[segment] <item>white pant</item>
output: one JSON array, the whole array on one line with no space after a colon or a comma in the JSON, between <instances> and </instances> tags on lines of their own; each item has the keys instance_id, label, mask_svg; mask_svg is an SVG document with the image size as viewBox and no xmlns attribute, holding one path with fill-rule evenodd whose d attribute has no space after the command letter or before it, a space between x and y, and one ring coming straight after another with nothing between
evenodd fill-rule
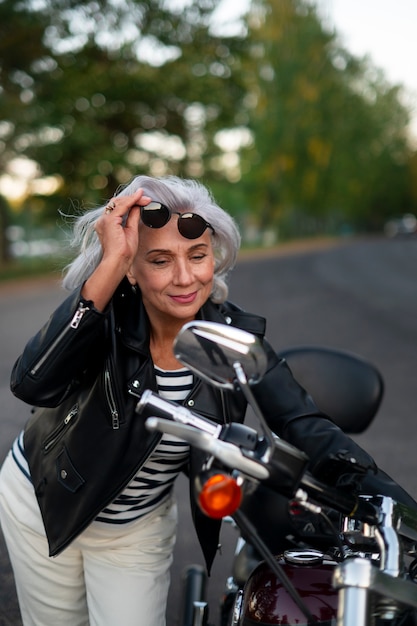
<instances>
[{"instance_id":1,"label":"white pant","mask_svg":"<svg viewBox=\"0 0 417 626\"><path fill-rule=\"evenodd\" d=\"M170 500L142 519L124 525L115 525L93 522L72 544L56 557L49 558L47 542L38 506L32 485L18 468L9 453L0 472L0 520L14 573L18 598L24 626L152 626L164 626L166 605L177 522L176 503Z\"/></svg>"}]
</instances>

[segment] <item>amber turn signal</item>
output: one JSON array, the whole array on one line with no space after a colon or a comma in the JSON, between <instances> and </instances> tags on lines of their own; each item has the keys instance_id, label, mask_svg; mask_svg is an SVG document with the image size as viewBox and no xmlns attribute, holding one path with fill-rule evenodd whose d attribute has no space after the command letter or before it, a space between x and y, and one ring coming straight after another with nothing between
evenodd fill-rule
<instances>
[{"instance_id":1,"label":"amber turn signal","mask_svg":"<svg viewBox=\"0 0 417 626\"><path fill-rule=\"evenodd\" d=\"M241 504L242 496L241 488L233 478L227 475L217 473L210 476L202 485L198 498L200 507L205 514L212 518L219 519L229 515L232 515Z\"/></svg>"}]
</instances>

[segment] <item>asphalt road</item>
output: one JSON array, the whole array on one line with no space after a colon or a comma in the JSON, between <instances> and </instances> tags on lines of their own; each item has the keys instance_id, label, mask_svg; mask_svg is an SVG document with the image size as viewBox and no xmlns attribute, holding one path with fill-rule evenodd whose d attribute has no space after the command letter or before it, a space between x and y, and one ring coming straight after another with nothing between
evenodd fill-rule
<instances>
[{"instance_id":1,"label":"asphalt road","mask_svg":"<svg viewBox=\"0 0 417 626\"><path fill-rule=\"evenodd\" d=\"M325 245L314 248L294 246L277 253L265 252L262 257L242 256L232 276L230 298L246 309L267 316L267 336L277 350L303 344L337 347L356 352L375 363L383 375L386 387L383 403L376 419L366 433L354 438L372 454L377 462L417 498L417 464L415 452L417 435L416 355L417 341L417 291L416 287L417 239L346 241L339 245ZM28 417L28 408L12 396L8 387L11 366L29 337L34 333L64 296L58 284L50 280L0 288L0 346L0 389L2 409L0 413L0 461L4 458L13 439ZM186 481L181 478L177 485L180 513L179 529L168 609L168 626L177 626L181 594L182 574L187 563L203 563L189 518ZM21 626L7 553L0 534L0 626ZM218 601L229 566L235 538L234 530L227 526L222 533L222 554L217 557L208 588L212 622L216 620Z\"/></svg>"}]
</instances>

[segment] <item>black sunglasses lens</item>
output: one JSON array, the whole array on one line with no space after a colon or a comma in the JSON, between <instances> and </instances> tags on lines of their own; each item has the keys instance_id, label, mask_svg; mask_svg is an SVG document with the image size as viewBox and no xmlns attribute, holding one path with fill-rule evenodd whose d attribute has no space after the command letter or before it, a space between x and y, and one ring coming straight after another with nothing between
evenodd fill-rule
<instances>
[{"instance_id":1,"label":"black sunglasses lens","mask_svg":"<svg viewBox=\"0 0 417 626\"><path fill-rule=\"evenodd\" d=\"M147 226L151 228L161 228L166 225L170 218L170 212L168 208L164 205L158 202L151 202L147 205L141 207L141 218L143 223Z\"/></svg>"},{"instance_id":2,"label":"black sunglasses lens","mask_svg":"<svg viewBox=\"0 0 417 626\"><path fill-rule=\"evenodd\" d=\"M184 213L179 216L178 221L178 229L181 235L189 239L195 239L200 237L204 232L208 226L205 220L200 216L196 214L192 213Z\"/></svg>"},{"instance_id":3,"label":"black sunglasses lens","mask_svg":"<svg viewBox=\"0 0 417 626\"><path fill-rule=\"evenodd\" d=\"M171 211L163 204L152 200L148 205L140 207L142 222L148 227L157 229L161 228L167 224L171 217ZM184 237L190 239L195 239L201 237L208 226L212 228L202 217L194 213L189 212L187 213L178 213L178 220L177 224L180 234Z\"/></svg>"}]
</instances>

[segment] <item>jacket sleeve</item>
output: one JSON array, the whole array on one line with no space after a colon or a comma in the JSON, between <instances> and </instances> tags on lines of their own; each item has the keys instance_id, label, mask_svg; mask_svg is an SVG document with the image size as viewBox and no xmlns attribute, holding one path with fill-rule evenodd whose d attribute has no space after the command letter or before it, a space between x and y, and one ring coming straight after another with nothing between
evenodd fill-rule
<instances>
[{"instance_id":1,"label":"jacket sleeve","mask_svg":"<svg viewBox=\"0 0 417 626\"><path fill-rule=\"evenodd\" d=\"M11 389L14 395L25 402L38 406L53 407L59 405L94 365L99 360L106 342L107 313L101 313L95 309L92 303L82 299L80 295L81 288L72 293L52 314L46 323L28 342L23 352L14 365L11 376Z\"/></svg>"},{"instance_id":2,"label":"jacket sleeve","mask_svg":"<svg viewBox=\"0 0 417 626\"><path fill-rule=\"evenodd\" d=\"M332 422L331 417L324 414L318 409L313 399L294 378L285 360L277 357L269 344L264 343L268 354L268 370L261 382L253 388L256 399L272 430L279 436L307 454L309 458L309 469L316 474L324 470L326 460L340 459L340 467L346 467L347 459L355 459L358 467L375 471L376 467L372 457L368 454L340 429L337 425Z\"/></svg>"},{"instance_id":3,"label":"jacket sleeve","mask_svg":"<svg viewBox=\"0 0 417 626\"><path fill-rule=\"evenodd\" d=\"M405 490L380 468L375 463L372 457L339 428L330 418L319 411L312 398L295 380L285 360L277 357L271 347L265 343L269 359L268 371L260 383L253 388L256 399L270 426L276 434L309 456L309 469L318 479L330 484L373 495L386 495L417 510L417 503Z\"/></svg>"}]
</instances>

